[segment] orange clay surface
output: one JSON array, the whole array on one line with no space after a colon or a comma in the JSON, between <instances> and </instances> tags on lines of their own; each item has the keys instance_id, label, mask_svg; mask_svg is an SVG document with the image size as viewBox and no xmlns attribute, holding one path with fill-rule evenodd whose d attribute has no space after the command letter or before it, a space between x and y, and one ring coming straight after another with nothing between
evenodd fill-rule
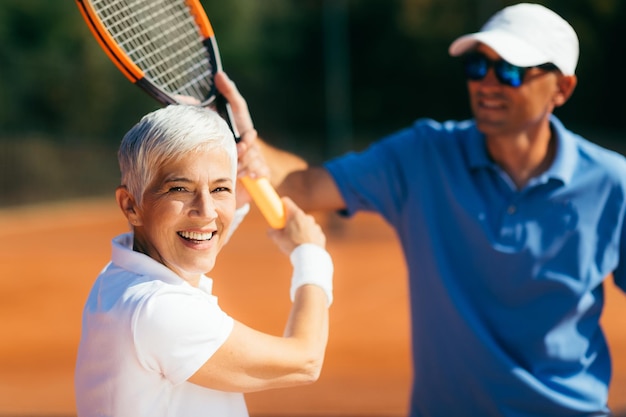
<instances>
[{"instance_id":1,"label":"orange clay surface","mask_svg":"<svg viewBox=\"0 0 626 417\"><path fill-rule=\"evenodd\" d=\"M0 416L74 416L73 369L80 332L81 310L92 282L109 258L111 238L126 230L126 223L111 199L81 201L0 211ZM406 414L410 382L409 324L406 273L399 246L391 229L375 215L359 215L348 222L332 216L317 217L328 235L328 248L335 260L335 302L331 310L331 332L324 369L319 382L305 387L247 394L247 400L251 416L402 416ZM288 291L290 272L289 260L266 238L267 225L255 208L224 250L211 274L221 306L235 318L262 331L280 335L289 309ZM614 374L609 403L618 414L626 411L626 299L611 282L607 289L607 306L603 320L614 357Z\"/></svg>"}]
</instances>

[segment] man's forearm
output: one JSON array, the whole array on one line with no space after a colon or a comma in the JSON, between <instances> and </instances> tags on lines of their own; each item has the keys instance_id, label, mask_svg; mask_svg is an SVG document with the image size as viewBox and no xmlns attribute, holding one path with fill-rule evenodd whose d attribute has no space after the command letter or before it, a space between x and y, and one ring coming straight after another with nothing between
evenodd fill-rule
<instances>
[{"instance_id":1,"label":"man's forearm","mask_svg":"<svg viewBox=\"0 0 626 417\"><path fill-rule=\"evenodd\" d=\"M273 186L278 188L289 174L295 171L300 171L308 168L308 163L300 157L294 154L281 150L270 145L259 138L257 140L261 148L264 157L270 169L270 179Z\"/></svg>"}]
</instances>

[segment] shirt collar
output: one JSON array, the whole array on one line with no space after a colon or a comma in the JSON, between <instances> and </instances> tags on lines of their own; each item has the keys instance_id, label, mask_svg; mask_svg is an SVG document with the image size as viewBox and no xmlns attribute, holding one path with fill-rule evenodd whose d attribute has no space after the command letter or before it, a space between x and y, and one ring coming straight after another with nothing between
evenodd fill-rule
<instances>
[{"instance_id":1,"label":"shirt collar","mask_svg":"<svg viewBox=\"0 0 626 417\"><path fill-rule=\"evenodd\" d=\"M555 134L557 141L557 150L554 161L551 166L545 174L551 177L561 179L566 184L570 183L574 174L575 168L578 163L578 159L577 142L574 134L566 129L557 117L553 115L551 118L551 126Z\"/></svg>"},{"instance_id":2,"label":"shirt collar","mask_svg":"<svg viewBox=\"0 0 626 417\"><path fill-rule=\"evenodd\" d=\"M162 281L172 285L186 285L191 286L190 284L164 265L158 262L152 258L142 253L137 252L132 249L134 236L132 232L116 236L112 241L112 250L111 261L122 268L139 275L149 276L153 279ZM204 275L202 275L199 284L199 288L208 294L212 294L212 280Z\"/></svg>"},{"instance_id":3,"label":"shirt collar","mask_svg":"<svg viewBox=\"0 0 626 417\"><path fill-rule=\"evenodd\" d=\"M553 129L557 143L557 147L554 161L548 170L534 180L533 182L546 182L550 179L561 180L565 185L571 181L577 161L576 141L572 133L567 130L556 116L552 115L550 119L551 128ZM468 136L464 142L466 147L470 169L477 169L489 167L494 168L499 168L495 162L488 155L483 134L477 130L475 123L472 128L468 132Z\"/></svg>"}]
</instances>

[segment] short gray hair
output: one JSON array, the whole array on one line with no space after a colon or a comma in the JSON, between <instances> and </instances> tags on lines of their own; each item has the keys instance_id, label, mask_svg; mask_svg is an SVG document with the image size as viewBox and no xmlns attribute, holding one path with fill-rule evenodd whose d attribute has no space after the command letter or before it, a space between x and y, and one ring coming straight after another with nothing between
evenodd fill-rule
<instances>
[{"instance_id":1,"label":"short gray hair","mask_svg":"<svg viewBox=\"0 0 626 417\"><path fill-rule=\"evenodd\" d=\"M127 132L123 138L118 151L118 160L121 173L121 184L126 186L138 205L141 205L144 191L154 178L154 176L165 163L175 160L191 152L217 148L224 149L231 160L233 181L236 177L237 165L237 153L234 137L226 122L213 110L191 105L171 105L145 115L140 121Z\"/></svg>"}]
</instances>

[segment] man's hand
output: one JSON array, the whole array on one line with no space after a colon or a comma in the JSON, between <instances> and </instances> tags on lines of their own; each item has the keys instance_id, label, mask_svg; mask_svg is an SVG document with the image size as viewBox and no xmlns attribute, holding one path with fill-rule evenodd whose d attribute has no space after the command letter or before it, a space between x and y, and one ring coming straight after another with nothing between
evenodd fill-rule
<instances>
[{"instance_id":1,"label":"man's hand","mask_svg":"<svg viewBox=\"0 0 626 417\"><path fill-rule=\"evenodd\" d=\"M270 178L270 170L256 140L257 138L257 133L255 129L251 129L244 133L241 137L240 141L237 145L238 157L238 167L237 178L241 178L246 177L254 179L261 178ZM237 203L237 207L241 207L242 205L250 202L252 199L240 181L236 195Z\"/></svg>"},{"instance_id":2,"label":"man's hand","mask_svg":"<svg viewBox=\"0 0 626 417\"><path fill-rule=\"evenodd\" d=\"M226 99L230 105L233 113L234 121L236 127L241 136L250 130L255 129L245 100L238 90L235 84L225 73L220 71L214 77L215 84L218 90Z\"/></svg>"}]
</instances>

